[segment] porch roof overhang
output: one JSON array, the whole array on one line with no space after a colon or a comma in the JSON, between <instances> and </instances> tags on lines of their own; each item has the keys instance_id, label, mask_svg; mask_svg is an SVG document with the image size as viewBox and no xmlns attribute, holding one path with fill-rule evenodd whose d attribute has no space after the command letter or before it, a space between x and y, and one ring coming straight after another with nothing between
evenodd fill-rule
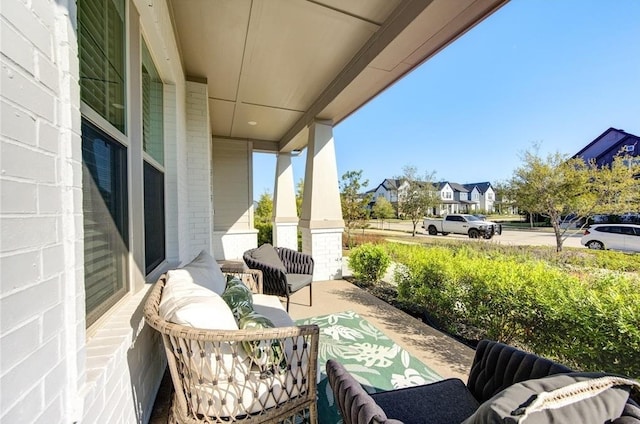
<instances>
[{"instance_id":1,"label":"porch roof overhang","mask_svg":"<svg viewBox=\"0 0 640 424\"><path fill-rule=\"evenodd\" d=\"M185 72L189 79L207 82L212 136L254 141L254 149L268 151L290 151L303 149L307 143L305 128L315 120L327 121L335 125L343 120L386 88L428 59L506 3L508 0L355 0L347 2L339 0L169 0L176 35Z\"/></svg>"}]
</instances>

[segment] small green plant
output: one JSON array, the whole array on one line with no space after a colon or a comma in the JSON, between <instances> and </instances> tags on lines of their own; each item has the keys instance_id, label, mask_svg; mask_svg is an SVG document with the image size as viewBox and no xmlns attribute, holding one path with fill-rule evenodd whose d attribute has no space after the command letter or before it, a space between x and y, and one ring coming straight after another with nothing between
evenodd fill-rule
<instances>
[{"instance_id":1,"label":"small green plant","mask_svg":"<svg viewBox=\"0 0 640 424\"><path fill-rule=\"evenodd\" d=\"M349 256L349 265L353 272L355 278L364 283L370 284L379 281L385 273L391 262L389 255L382 246L369 243L365 243L353 249Z\"/></svg>"}]
</instances>

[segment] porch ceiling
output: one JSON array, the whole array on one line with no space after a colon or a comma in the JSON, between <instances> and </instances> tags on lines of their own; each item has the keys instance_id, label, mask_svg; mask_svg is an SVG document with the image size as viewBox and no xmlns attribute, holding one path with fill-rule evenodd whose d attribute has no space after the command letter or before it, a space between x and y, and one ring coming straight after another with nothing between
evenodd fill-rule
<instances>
[{"instance_id":1,"label":"porch ceiling","mask_svg":"<svg viewBox=\"0 0 640 424\"><path fill-rule=\"evenodd\" d=\"M305 147L308 139L302 131L313 119L327 120L337 124L399 78L423 62L509 0L179 0L169 0L185 71L188 77L207 80L212 131L214 136L271 142L256 146L273 146L284 152Z\"/></svg>"}]
</instances>

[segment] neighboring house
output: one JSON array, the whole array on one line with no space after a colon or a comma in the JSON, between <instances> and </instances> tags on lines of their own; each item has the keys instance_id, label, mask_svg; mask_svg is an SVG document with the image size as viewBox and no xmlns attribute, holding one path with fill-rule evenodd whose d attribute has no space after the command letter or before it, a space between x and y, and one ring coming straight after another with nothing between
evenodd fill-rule
<instances>
[{"instance_id":1,"label":"neighboring house","mask_svg":"<svg viewBox=\"0 0 640 424\"><path fill-rule=\"evenodd\" d=\"M594 160L598 166L609 165L613 162L613 158L619 154L630 155L640 162L640 137L626 132L620 129L609 128L573 156L573 158L582 158L586 161Z\"/></svg>"},{"instance_id":2,"label":"neighboring house","mask_svg":"<svg viewBox=\"0 0 640 424\"><path fill-rule=\"evenodd\" d=\"M478 210L487 213L491 213L495 211L496 194L490 182L481 182L477 183L467 183L462 185L470 192L470 200L473 202L474 206L472 210Z\"/></svg>"},{"instance_id":3,"label":"neighboring house","mask_svg":"<svg viewBox=\"0 0 640 424\"><path fill-rule=\"evenodd\" d=\"M434 208L434 215L442 215L452 213L457 213L466 212L469 206L468 195L468 191L458 183L446 182L440 182L435 184L437 192L437 196L442 202L440 205Z\"/></svg>"},{"instance_id":4,"label":"neighboring house","mask_svg":"<svg viewBox=\"0 0 640 424\"><path fill-rule=\"evenodd\" d=\"M494 212L495 208L495 191L489 182L462 184L446 181L435 183L436 191L436 196L441 200L441 204L433 208L431 213L435 215L442 215L450 213L473 213L477 211ZM408 182L402 179L386 179L374 189L367 192L372 194L372 199L369 205L373 207L377 198L384 197L392 203L397 211L398 203L402 201L403 192L409 187Z\"/></svg>"},{"instance_id":5,"label":"neighboring house","mask_svg":"<svg viewBox=\"0 0 640 424\"><path fill-rule=\"evenodd\" d=\"M374 189L368 191L367 193L372 193L372 198L369 204L371 209L379 197L384 197L393 205L397 215L398 211L399 198L401 202L403 194L410 185L405 179L386 179Z\"/></svg>"},{"instance_id":6,"label":"neighboring house","mask_svg":"<svg viewBox=\"0 0 640 424\"><path fill-rule=\"evenodd\" d=\"M627 155L633 157L630 159L636 163L640 163L640 137L626 132L620 129L609 128L579 151L571 158L581 158L586 161L595 161L596 165L600 167L604 165L612 165L615 155ZM621 216L621 219L625 217L634 216L636 212L632 212Z\"/></svg>"},{"instance_id":7,"label":"neighboring house","mask_svg":"<svg viewBox=\"0 0 640 424\"><path fill-rule=\"evenodd\" d=\"M303 250L315 257L314 280L341 278L343 221L341 213L333 127L506 3L502 0L365 1L355 2L256 0L215 1L211 0L2 0L2 19L0 115L0 217L2 236L0 247L0 356L1 422L104 423L147 423L167 362L159 334L144 323L142 309L150 287L159 275L206 250L220 260L241 258L244 251L257 245L257 233L253 224L252 172L254 151L277 155L274 194L274 244L296 248L297 230L301 230ZM302 213L297 217L291 155L307 148Z\"/></svg>"}]
</instances>

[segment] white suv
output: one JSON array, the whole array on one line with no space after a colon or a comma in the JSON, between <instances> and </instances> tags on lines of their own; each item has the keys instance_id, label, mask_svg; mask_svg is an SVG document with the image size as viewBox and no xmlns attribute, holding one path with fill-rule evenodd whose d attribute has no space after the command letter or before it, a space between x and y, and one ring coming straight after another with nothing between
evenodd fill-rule
<instances>
[{"instance_id":1,"label":"white suv","mask_svg":"<svg viewBox=\"0 0 640 424\"><path fill-rule=\"evenodd\" d=\"M640 225L632 224L595 224L586 229L581 240L581 244L591 249L610 249L631 251L636 252L640 252Z\"/></svg>"}]
</instances>

